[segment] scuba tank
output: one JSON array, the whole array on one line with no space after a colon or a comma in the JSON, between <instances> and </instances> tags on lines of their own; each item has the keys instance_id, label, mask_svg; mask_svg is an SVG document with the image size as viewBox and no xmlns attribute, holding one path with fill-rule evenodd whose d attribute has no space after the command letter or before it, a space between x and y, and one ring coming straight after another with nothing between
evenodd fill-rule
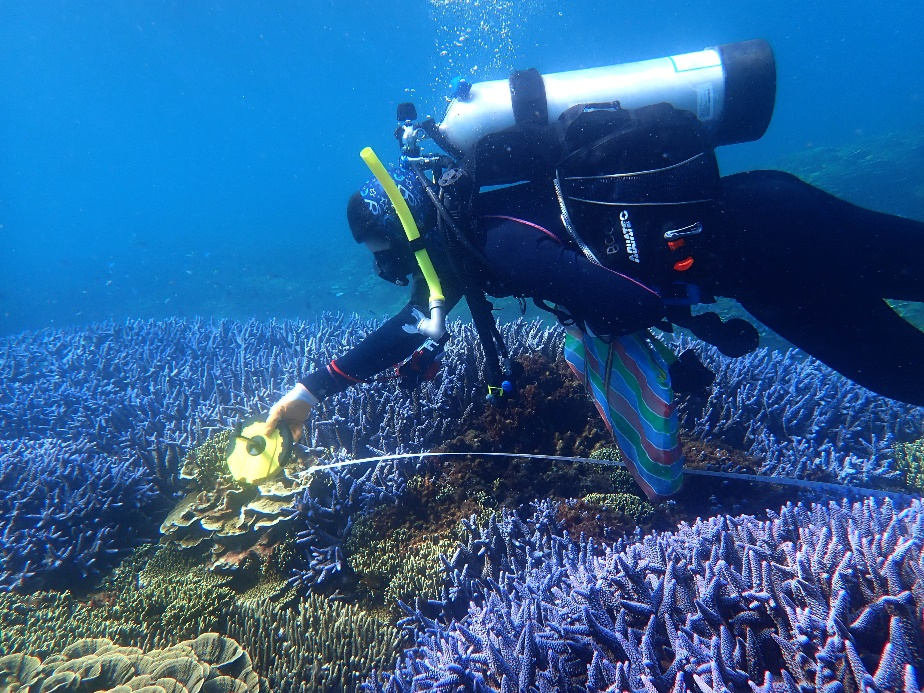
<instances>
[{"instance_id":1,"label":"scuba tank","mask_svg":"<svg viewBox=\"0 0 924 693\"><path fill-rule=\"evenodd\" d=\"M457 83L453 97L441 122L428 133L444 150L457 157L466 155L476 142L486 136L525 123L544 125L554 122L567 109L577 104L618 102L623 108L634 109L658 103L668 103L678 109L691 112L706 126L716 146L758 140L768 127L775 103L776 71L772 50L766 40L758 39L710 48L691 53L624 64L543 75L534 70L515 71L509 79L468 84L464 79Z\"/></svg>"}]
</instances>

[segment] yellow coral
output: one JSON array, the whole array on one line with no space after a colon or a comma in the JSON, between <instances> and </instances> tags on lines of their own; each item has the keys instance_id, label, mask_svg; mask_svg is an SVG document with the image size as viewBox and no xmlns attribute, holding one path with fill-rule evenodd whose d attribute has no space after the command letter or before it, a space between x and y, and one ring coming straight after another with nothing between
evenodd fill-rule
<instances>
[{"instance_id":1,"label":"yellow coral","mask_svg":"<svg viewBox=\"0 0 924 693\"><path fill-rule=\"evenodd\" d=\"M924 439L909 443L895 445L895 457L897 465L902 474L903 480L911 487L920 492L924 492Z\"/></svg>"}]
</instances>

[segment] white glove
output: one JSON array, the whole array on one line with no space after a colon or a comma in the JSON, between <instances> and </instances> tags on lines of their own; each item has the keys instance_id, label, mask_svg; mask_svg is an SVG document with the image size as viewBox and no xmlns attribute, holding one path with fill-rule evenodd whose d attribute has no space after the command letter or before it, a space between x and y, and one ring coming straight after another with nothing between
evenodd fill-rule
<instances>
[{"instance_id":1,"label":"white glove","mask_svg":"<svg viewBox=\"0 0 924 693\"><path fill-rule=\"evenodd\" d=\"M303 385L299 383L272 406L267 417L266 427L265 431L268 436L283 422L288 423L294 440L298 440L301 436L305 421L312 409L320 401Z\"/></svg>"}]
</instances>

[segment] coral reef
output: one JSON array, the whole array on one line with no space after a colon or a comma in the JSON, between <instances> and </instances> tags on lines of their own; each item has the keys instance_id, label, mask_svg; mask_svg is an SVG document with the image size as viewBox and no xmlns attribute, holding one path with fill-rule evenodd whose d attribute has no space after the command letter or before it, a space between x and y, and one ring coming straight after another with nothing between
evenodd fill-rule
<instances>
[{"instance_id":1,"label":"coral reef","mask_svg":"<svg viewBox=\"0 0 924 693\"><path fill-rule=\"evenodd\" d=\"M127 321L123 324L99 323L85 327L22 334L0 339L0 419L4 420L3 440L69 440L83 433L99 453L142 461L157 479L173 489L185 452L249 414L266 410L300 375L324 364L360 341L380 323L326 313L313 322L280 321L271 323L197 320ZM449 324L453 337L445 354L443 372L416 392L406 393L392 381L369 383L327 399L309 422L306 439L313 448L344 448L355 457L373 450L421 450L454 432L455 422L479 396L479 368L484 359L474 326L459 321ZM501 329L515 357L533 351L554 359L561 350L564 335L538 322L518 321Z\"/></svg>"},{"instance_id":2,"label":"coral reef","mask_svg":"<svg viewBox=\"0 0 924 693\"><path fill-rule=\"evenodd\" d=\"M204 633L196 638L166 648L146 651L135 647L119 647L106 637L80 640L44 660L26 653L9 655L0 658L0 683L5 691L30 690L65 693L91 693L115 690L127 692L141 690L156 693L160 691L178 693L256 693L265 689L252 667L249 655L234 641L214 633Z\"/></svg>"},{"instance_id":3,"label":"coral reef","mask_svg":"<svg viewBox=\"0 0 924 693\"><path fill-rule=\"evenodd\" d=\"M128 461L97 454L91 442L78 437L75 441L42 440L0 441L0 590L32 591L63 586L74 588L105 573L126 550L151 533L148 518L159 504L156 489L145 470L136 468Z\"/></svg>"},{"instance_id":4,"label":"coral reef","mask_svg":"<svg viewBox=\"0 0 924 693\"><path fill-rule=\"evenodd\" d=\"M924 665L924 643L921 557L924 508L919 500L904 510L870 500L860 504L788 505L762 522L751 516L721 516L679 527L677 532L623 539L607 547L589 541L573 542L556 521L554 506L543 503L527 525L508 512L485 528L470 527L470 541L446 564L446 582L440 620L411 608L403 624L417 641L399 660L393 673L370 677L367 691L415 691L430 690L513 691L716 691L770 693L777 690L919 692L917 669Z\"/></svg>"},{"instance_id":5,"label":"coral reef","mask_svg":"<svg viewBox=\"0 0 924 693\"><path fill-rule=\"evenodd\" d=\"M186 452L246 414L265 409L301 373L327 362L372 331L378 323L327 315L313 323L275 322L136 321L7 337L0 346L0 417L3 421L0 483L23 508L29 474L42 479L43 499L29 496L43 529L60 521L41 541L4 553L0 588L36 589L48 584L45 575L65 566L90 576L110 565L110 557L132 546L154 514L154 484L172 495L181 484L179 462ZM518 321L502 328L508 344L526 366L519 403L506 410L483 409L478 372L484 356L472 325L454 322L441 374L414 392L405 392L393 382L369 383L334 396L316 409L305 436L310 448L329 456L422 450L448 440L450 449L478 451L486 448L552 452L586 451L603 440L595 416L574 380L555 381L564 332L537 322ZM697 347L718 374L716 390L706 402L686 402L683 422L694 437L721 439L763 461L763 472L852 481L896 476L891 445L924 436L924 413L874 396L808 359L762 351L733 362L707 348ZM336 531L301 538L319 554L311 558L313 572L323 577L336 565ZM18 530L21 543L34 525L24 514L0 513L3 532ZM60 526L75 507L113 521L64 525L69 534L61 535ZM220 477L214 467L197 466L195 472L206 485ZM68 537L64 545L43 553L38 546L59 535ZM309 501L302 503L304 517L331 515ZM14 554L29 558L12 566ZM68 486L68 475L85 475ZM523 427L524 415L537 429ZM482 434L458 435L467 428ZM70 471L58 475L56 463Z\"/></svg>"},{"instance_id":6,"label":"coral reef","mask_svg":"<svg viewBox=\"0 0 924 693\"><path fill-rule=\"evenodd\" d=\"M832 371L816 360L794 351L782 353L761 349L739 359L730 359L721 355L715 347L682 338L676 341L678 348L695 348L705 365L717 374L710 396L704 401L687 398L680 404L681 425L692 437L704 440L721 440L762 462L761 473L765 474L848 483L868 482L874 478L898 478L893 455L895 442L914 440L924 435L924 410L878 396Z\"/></svg>"},{"instance_id":7,"label":"coral reef","mask_svg":"<svg viewBox=\"0 0 924 693\"><path fill-rule=\"evenodd\" d=\"M235 611L228 628L229 635L241 642L254 658L254 667L266 677L273 693L352 693L373 670L387 666L408 643L395 626L370 615L353 605L317 596L309 596L289 608L279 608L268 602L241 606Z\"/></svg>"},{"instance_id":8,"label":"coral reef","mask_svg":"<svg viewBox=\"0 0 924 693\"><path fill-rule=\"evenodd\" d=\"M502 690L686 690L770 693L771 688L835 693L877 688L894 693L918 686L905 664L920 665L920 547L923 522L918 505L900 512L889 504L789 506L768 521L724 515L674 528L681 513L716 514L729 497L747 508L765 507L766 495L745 493L737 482L691 481L674 504L645 505L624 471L605 466L478 456L499 450L584 456L605 441L592 404L558 359L563 332L537 323L516 322L503 330L525 371L519 399L504 409L484 408L477 369L484 357L472 326L456 322L441 374L412 393L389 381L365 384L317 406L303 440L309 452L334 462L374 452L418 451L439 444L471 456L377 463L303 474L299 467L260 487L239 487L225 477L218 433L245 414L262 410L302 372L328 361L373 329L376 323L327 315L315 323L141 322L23 335L0 343L0 490L0 532L21 542L37 537L29 564L6 563L0 546L0 588L34 589L55 584L65 567L94 580L165 518L157 500L185 486L193 491L163 525L173 542L192 551L140 551L95 592L0 595L0 647L44 657L86 635L147 648L206 631L222 632L244 643L279 691L350 690L374 670L383 671L406 645L392 627L342 599L344 595L385 611L399 598L412 613L402 624L417 642L388 677L373 676L370 688ZM860 390L811 359L762 351L734 362L697 345L718 376L712 397L684 400L685 447L704 465L842 481L897 479L901 467L892 446L924 436L924 413ZM510 512L538 497L551 498L528 526ZM287 586L309 594L296 604L275 603L288 567L295 567ZM215 567L250 579L229 581L192 563L204 552ZM464 543L451 557L446 549L466 516ZM28 678L32 662L20 659L11 669ZM643 537L641 526L672 531Z\"/></svg>"}]
</instances>

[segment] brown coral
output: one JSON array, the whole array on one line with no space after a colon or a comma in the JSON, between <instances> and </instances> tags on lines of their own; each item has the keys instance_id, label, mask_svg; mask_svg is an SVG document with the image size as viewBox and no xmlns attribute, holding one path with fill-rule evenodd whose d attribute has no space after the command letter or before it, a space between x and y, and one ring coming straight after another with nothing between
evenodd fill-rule
<instances>
[{"instance_id":1,"label":"brown coral","mask_svg":"<svg viewBox=\"0 0 924 693\"><path fill-rule=\"evenodd\" d=\"M221 473L214 457L219 454L223 465L224 448L211 439L187 456L181 475L191 490L165 519L160 528L164 539L186 549L199 548L207 553L208 565L212 570L228 574L250 572L253 579L273 561L279 545L290 531L295 500L307 487L310 477L299 474L313 461L306 458L296 459L274 477L256 485L238 484L226 473Z\"/></svg>"}]
</instances>

